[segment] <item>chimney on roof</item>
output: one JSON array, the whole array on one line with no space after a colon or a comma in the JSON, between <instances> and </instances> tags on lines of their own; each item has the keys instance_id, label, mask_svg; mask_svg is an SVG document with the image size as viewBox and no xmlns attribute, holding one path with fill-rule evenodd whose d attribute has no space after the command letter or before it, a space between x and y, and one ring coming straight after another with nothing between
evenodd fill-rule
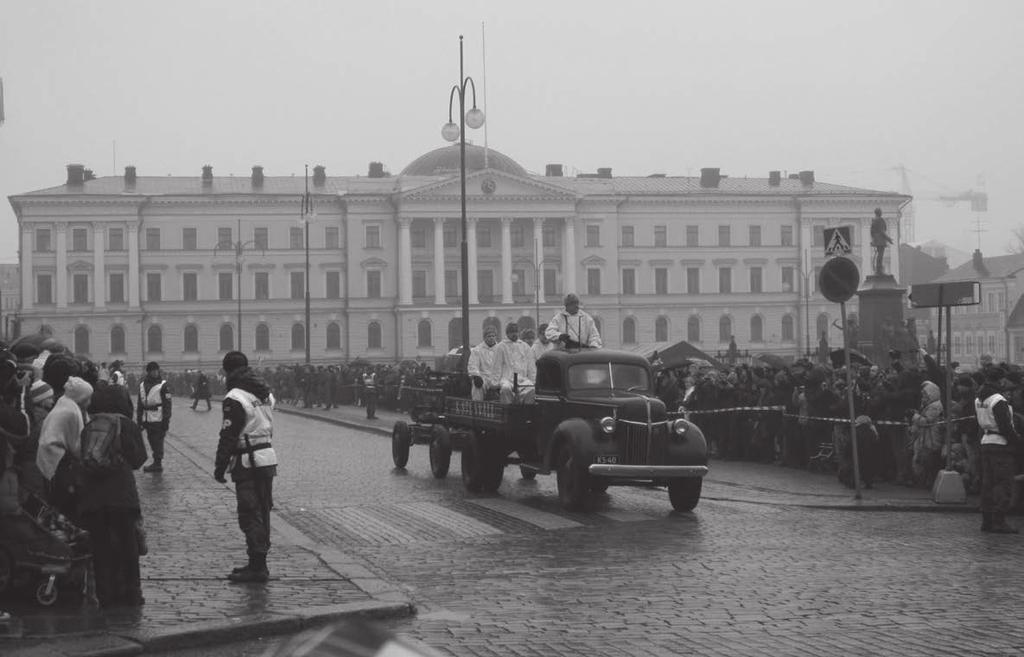
<instances>
[{"instance_id":1,"label":"chimney on roof","mask_svg":"<svg viewBox=\"0 0 1024 657\"><path fill-rule=\"evenodd\" d=\"M381 178L385 177L384 166L382 162L370 162L368 169L368 177L373 178Z\"/></svg>"},{"instance_id":2,"label":"chimney on roof","mask_svg":"<svg viewBox=\"0 0 1024 657\"><path fill-rule=\"evenodd\" d=\"M799 172L799 178L801 182L804 186L813 186L815 181L814 170L805 170Z\"/></svg>"},{"instance_id":3,"label":"chimney on roof","mask_svg":"<svg viewBox=\"0 0 1024 657\"><path fill-rule=\"evenodd\" d=\"M597 178L612 178L612 168L608 167L602 167L597 169Z\"/></svg>"},{"instance_id":4,"label":"chimney on roof","mask_svg":"<svg viewBox=\"0 0 1024 657\"><path fill-rule=\"evenodd\" d=\"M72 186L79 186L83 184L84 180L84 165L78 164L67 164L67 185Z\"/></svg>"},{"instance_id":5,"label":"chimney on roof","mask_svg":"<svg viewBox=\"0 0 1024 657\"><path fill-rule=\"evenodd\" d=\"M325 183L326 179L326 171L324 165L316 165L314 168L313 182L315 186L319 187L323 187Z\"/></svg>"},{"instance_id":6,"label":"chimney on roof","mask_svg":"<svg viewBox=\"0 0 1024 657\"><path fill-rule=\"evenodd\" d=\"M86 181L96 180L96 177L91 169L85 168L83 174L85 182Z\"/></svg>"},{"instance_id":7,"label":"chimney on roof","mask_svg":"<svg viewBox=\"0 0 1024 657\"><path fill-rule=\"evenodd\" d=\"M263 167L259 165L252 166L252 174L251 178L252 182L252 186L255 188L261 188L264 182L264 178Z\"/></svg>"},{"instance_id":8,"label":"chimney on roof","mask_svg":"<svg viewBox=\"0 0 1024 657\"><path fill-rule=\"evenodd\" d=\"M781 172L777 170L772 170L774 171L769 171L769 186L776 187L780 186L781 182Z\"/></svg>"},{"instance_id":9,"label":"chimney on roof","mask_svg":"<svg viewBox=\"0 0 1024 657\"><path fill-rule=\"evenodd\" d=\"M990 276L990 273L985 263L981 252L979 249L975 249L972 256L972 266L979 275L986 278Z\"/></svg>"},{"instance_id":10,"label":"chimney on roof","mask_svg":"<svg viewBox=\"0 0 1024 657\"><path fill-rule=\"evenodd\" d=\"M124 178L124 182L126 187L135 187L137 177L136 172L136 167L132 165L125 166Z\"/></svg>"},{"instance_id":11,"label":"chimney on roof","mask_svg":"<svg viewBox=\"0 0 1024 657\"><path fill-rule=\"evenodd\" d=\"M547 164L546 167L545 176L550 177L563 177L563 164Z\"/></svg>"},{"instance_id":12,"label":"chimney on roof","mask_svg":"<svg viewBox=\"0 0 1024 657\"><path fill-rule=\"evenodd\" d=\"M202 177L201 179L204 186L212 185L213 179L213 173L211 165L204 165L202 168Z\"/></svg>"},{"instance_id":13,"label":"chimney on roof","mask_svg":"<svg viewBox=\"0 0 1024 657\"><path fill-rule=\"evenodd\" d=\"M702 168L701 171L700 186L703 188L718 188L721 177L720 168Z\"/></svg>"}]
</instances>

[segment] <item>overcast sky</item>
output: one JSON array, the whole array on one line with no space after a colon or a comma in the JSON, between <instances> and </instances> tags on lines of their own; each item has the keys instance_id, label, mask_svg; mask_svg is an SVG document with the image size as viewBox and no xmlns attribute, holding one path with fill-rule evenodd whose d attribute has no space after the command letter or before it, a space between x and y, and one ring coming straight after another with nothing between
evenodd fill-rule
<instances>
[{"instance_id":1,"label":"overcast sky","mask_svg":"<svg viewBox=\"0 0 1024 657\"><path fill-rule=\"evenodd\" d=\"M382 161L393 174L421 154L441 145L450 87L458 81L458 35L465 35L466 71L486 93L487 143L539 174L547 163L563 163L569 174L611 167L615 175L694 175L710 165L733 177L766 177L769 170L815 170L818 181L908 192L897 166L904 165L916 206L915 241L938 239L968 252L979 244L987 255L1003 255L1024 218L1024 37L1024 2L1017 0L832 1L802 0L519 2L245 0L103 1L0 0L0 76L4 81L6 122L0 128L0 193L2 197L63 184L66 163L82 163L99 175L120 175L129 163L142 175L198 176L206 163L219 175L248 176L256 163L271 175L303 175L303 164L324 164L329 175L365 175L369 161ZM17 262L16 218L6 200L0 208L0 261ZM936 200L971 190L989 193L988 213ZM471 133L474 143L484 144L482 130Z\"/></svg>"}]
</instances>

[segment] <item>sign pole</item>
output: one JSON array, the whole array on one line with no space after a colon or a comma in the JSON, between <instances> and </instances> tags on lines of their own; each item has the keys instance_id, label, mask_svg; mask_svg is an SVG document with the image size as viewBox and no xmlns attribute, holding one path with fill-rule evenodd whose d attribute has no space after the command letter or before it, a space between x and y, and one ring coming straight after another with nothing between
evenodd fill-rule
<instances>
[{"instance_id":1,"label":"sign pole","mask_svg":"<svg viewBox=\"0 0 1024 657\"><path fill-rule=\"evenodd\" d=\"M846 374L846 387L850 425L850 436L853 458L855 499L862 499L860 484L860 469L856 430L856 423L853 380L851 366L849 340L845 302L840 302L841 319L843 327L844 358Z\"/></svg>"},{"instance_id":2,"label":"sign pole","mask_svg":"<svg viewBox=\"0 0 1024 657\"><path fill-rule=\"evenodd\" d=\"M951 307L946 307L946 325L947 347L945 374L946 383L945 388L945 404L946 426L945 439L947 457L946 464L946 469L951 470L952 460L951 456L952 438L952 420L951 416L952 396L952 383L953 379L952 374L951 343Z\"/></svg>"}]
</instances>

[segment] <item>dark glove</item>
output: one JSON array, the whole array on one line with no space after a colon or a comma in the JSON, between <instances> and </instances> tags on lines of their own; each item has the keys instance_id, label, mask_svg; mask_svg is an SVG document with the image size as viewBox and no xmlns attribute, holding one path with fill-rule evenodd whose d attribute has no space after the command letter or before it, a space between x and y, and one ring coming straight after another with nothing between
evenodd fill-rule
<instances>
[{"instance_id":1,"label":"dark glove","mask_svg":"<svg viewBox=\"0 0 1024 657\"><path fill-rule=\"evenodd\" d=\"M568 333L562 333L564 334L560 334L558 340L564 343L568 343L571 341L570 337Z\"/></svg>"},{"instance_id":2,"label":"dark glove","mask_svg":"<svg viewBox=\"0 0 1024 657\"><path fill-rule=\"evenodd\" d=\"M483 381L482 377L478 376L473 376L472 379L474 386L478 388L482 388L483 386Z\"/></svg>"},{"instance_id":3,"label":"dark glove","mask_svg":"<svg viewBox=\"0 0 1024 657\"><path fill-rule=\"evenodd\" d=\"M215 469L214 474L214 478L217 482L222 483L227 483L225 475L225 471L222 469Z\"/></svg>"}]
</instances>

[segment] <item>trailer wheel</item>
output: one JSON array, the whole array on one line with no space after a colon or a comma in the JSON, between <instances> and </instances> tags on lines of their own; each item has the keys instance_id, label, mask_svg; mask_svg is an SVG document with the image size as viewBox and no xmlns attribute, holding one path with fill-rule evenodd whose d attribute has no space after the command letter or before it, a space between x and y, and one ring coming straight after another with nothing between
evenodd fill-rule
<instances>
[{"instance_id":1,"label":"trailer wheel","mask_svg":"<svg viewBox=\"0 0 1024 657\"><path fill-rule=\"evenodd\" d=\"M574 454L572 445L570 440L564 440L560 448L560 453L557 475L557 486L560 501L564 509L572 511L579 510L584 504L589 487L589 477L586 468Z\"/></svg>"},{"instance_id":2,"label":"trailer wheel","mask_svg":"<svg viewBox=\"0 0 1024 657\"><path fill-rule=\"evenodd\" d=\"M35 596L38 603L43 606L51 606L57 601L58 595L58 591L55 583L48 579L40 582L36 589Z\"/></svg>"},{"instance_id":3,"label":"trailer wheel","mask_svg":"<svg viewBox=\"0 0 1024 657\"><path fill-rule=\"evenodd\" d=\"M440 425L435 425L432 430L432 438L429 448L429 454L431 471L434 477L438 479L443 479L447 476L450 466L452 451L451 438L447 429Z\"/></svg>"},{"instance_id":4,"label":"trailer wheel","mask_svg":"<svg viewBox=\"0 0 1024 657\"><path fill-rule=\"evenodd\" d=\"M703 478L690 478L674 479L669 482L668 489L670 501L675 511L683 512L692 510L698 503L701 495Z\"/></svg>"},{"instance_id":5,"label":"trailer wheel","mask_svg":"<svg viewBox=\"0 0 1024 657\"><path fill-rule=\"evenodd\" d=\"M394 425L392 435L392 451L393 461L396 468L405 468L408 461L410 448L411 432L407 423L403 421L397 421Z\"/></svg>"}]
</instances>

